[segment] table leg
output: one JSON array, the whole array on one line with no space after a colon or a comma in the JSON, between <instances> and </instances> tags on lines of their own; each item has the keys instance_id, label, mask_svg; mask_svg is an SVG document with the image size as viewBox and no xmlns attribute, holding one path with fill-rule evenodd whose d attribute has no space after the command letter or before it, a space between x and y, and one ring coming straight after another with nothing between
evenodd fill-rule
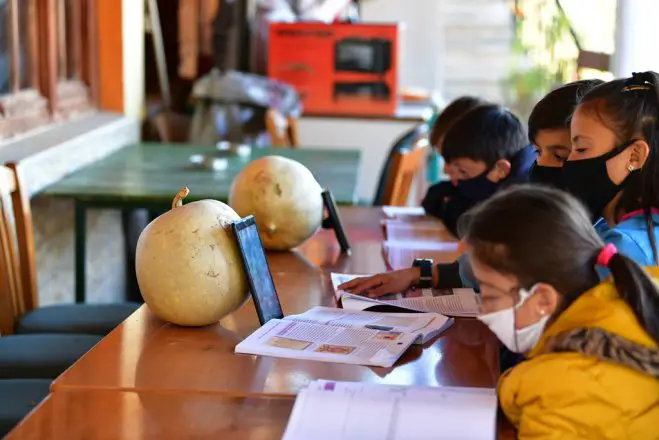
<instances>
[{"instance_id":1,"label":"table leg","mask_svg":"<svg viewBox=\"0 0 659 440\"><path fill-rule=\"evenodd\" d=\"M86 207L83 201L76 200L75 203L75 297L76 303L85 303L86 287Z\"/></svg>"}]
</instances>

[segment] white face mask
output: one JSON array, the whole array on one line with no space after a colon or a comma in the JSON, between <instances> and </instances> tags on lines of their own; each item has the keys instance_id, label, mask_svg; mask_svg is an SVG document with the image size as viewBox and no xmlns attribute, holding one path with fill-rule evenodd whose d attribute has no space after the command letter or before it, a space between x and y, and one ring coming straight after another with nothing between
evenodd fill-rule
<instances>
[{"instance_id":1,"label":"white face mask","mask_svg":"<svg viewBox=\"0 0 659 440\"><path fill-rule=\"evenodd\" d=\"M532 349L538 342L543 332L549 317L545 316L535 323L522 329L515 329L515 310L522 306L527 299L532 296L534 288L529 291L521 288L519 292L520 297L520 301L513 307L490 313L478 316L477 319L484 323L510 351L518 353L523 353Z\"/></svg>"}]
</instances>

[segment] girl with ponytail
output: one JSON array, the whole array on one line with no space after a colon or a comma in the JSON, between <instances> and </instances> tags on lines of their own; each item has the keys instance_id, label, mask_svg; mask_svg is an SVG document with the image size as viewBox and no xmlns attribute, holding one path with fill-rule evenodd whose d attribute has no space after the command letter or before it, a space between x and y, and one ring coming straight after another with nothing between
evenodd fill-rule
<instances>
[{"instance_id":1,"label":"girl with ponytail","mask_svg":"<svg viewBox=\"0 0 659 440\"><path fill-rule=\"evenodd\" d=\"M566 189L577 197L588 207L593 220L603 218L596 225L601 237L605 242L614 244L621 252L641 265L655 265L659 263L657 252L657 239L659 235L659 75L654 72L634 73L632 77L608 82L593 88L584 95L576 108L571 120L572 151L563 167L563 175ZM609 270L600 270L600 274L605 276Z\"/></svg>"},{"instance_id":2,"label":"girl with ponytail","mask_svg":"<svg viewBox=\"0 0 659 440\"><path fill-rule=\"evenodd\" d=\"M461 227L474 274L481 288L481 314L478 318L490 328L509 350L525 354L525 360L506 372L500 380L498 392L502 410L518 430L518 438L656 439L659 432L659 336L659 268L642 268L618 250L614 244L607 244L598 236L584 207L570 194L545 187L523 185L502 191L477 207L465 218ZM613 276L600 283L597 267L607 268Z\"/></svg>"}]
</instances>

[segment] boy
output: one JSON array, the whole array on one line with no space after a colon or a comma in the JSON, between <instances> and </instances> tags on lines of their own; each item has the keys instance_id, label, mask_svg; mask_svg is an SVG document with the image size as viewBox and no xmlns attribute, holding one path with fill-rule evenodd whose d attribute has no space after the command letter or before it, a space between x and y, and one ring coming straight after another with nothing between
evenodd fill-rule
<instances>
[{"instance_id":1,"label":"boy","mask_svg":"<svg viewBox=\"0 0 659 440\"><path fill-rule=\"evenodd\" d=\"M466 113L476 107L487 103L478 97L464 96L454 100L438 115L433 124L429 136L429 143L440 156L442 153L442 146L445 135L452 125ZM440 217L437 213L441 211L444 201L455 193L455 186L449 181L441 181L429 187L425 196L422 202L423 207L427 213ZM445 164L444 171L452 181L454 177L453 170L449 165Z\"/></svg>"},{"instance_id":2,"label":"boy","mask_svg":"<svg viewBox=\"0 0 659 440\"><path fill-rule=\"evenodd\" d=\"M441 152L449 169L450 182L445 182L440 195L440 189L430 188L422 203L427 213L439 217L453 234L457 236L457 222L461 215L472 207L491 196L500 188L513 183L526 181L536 156L535 149L528 143L526 130L520 120L508 110L500 106L492 104L484 104L473 108L453 123L443 139Z\"/></svg>"},{"instance_id":3,"label":"boy","mask_svg":"<svg viewBox=\"0 0 659 440\"><path fill-rule=\"evenodd\" d=\"M569 127L570 116L579 98L593 87L603 83L601 80L593 79L576 81L560 87L552 91L537 103L530 114L528 123L529 139L538 152L536 163L531 171L530 180L535 183L545 184L564 189L562 167L572 149L571 138Z\"/></svg>"},{"instance_id":4,"label":"boy","mask_svg":"<svg viewBox=\"0 0 659 440\"><path fill-rule=\"evenodd\" d=\"M571 148L569 121L573 110L581 95L602 82L598 80L585 80L570 83L549 93L536 106L532 112L529 121L529 138L539 152L538 166L544 156L543 163L547 166L551 165L552 158L560 162L558 152L561 148L551 148L556 147ZM369 277L357 278L338 287L352 293L363 293L368 292L370 296L375 297L404 291L419 282L420 269L417 267L379 274ZM436 265L433 269L433 284L439 288L478 287L471 273L466 254L453 263ZM452 143L452 135L446 137L444 147ZM549 151L555 154L544 154ZM449 148L449 157L452 155Z\"/></svg>"}]
</instances>

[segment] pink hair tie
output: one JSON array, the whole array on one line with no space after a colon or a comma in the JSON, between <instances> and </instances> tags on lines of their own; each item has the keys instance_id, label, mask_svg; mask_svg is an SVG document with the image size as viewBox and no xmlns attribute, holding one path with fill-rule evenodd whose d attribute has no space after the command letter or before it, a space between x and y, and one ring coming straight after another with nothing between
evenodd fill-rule
<instances>
[{"instance_id":1,"label":"pink hair tie","mask_svg":"<svg viewBox=\"0 0 659 440\"><path fill-rule=\"evenodd\" d=\"M600 266L608 267L610 261L613 256L618 252L616 247L613 243L609 243L601 250L597 257L596 263Z\"/></svg>"}]
</instances>

